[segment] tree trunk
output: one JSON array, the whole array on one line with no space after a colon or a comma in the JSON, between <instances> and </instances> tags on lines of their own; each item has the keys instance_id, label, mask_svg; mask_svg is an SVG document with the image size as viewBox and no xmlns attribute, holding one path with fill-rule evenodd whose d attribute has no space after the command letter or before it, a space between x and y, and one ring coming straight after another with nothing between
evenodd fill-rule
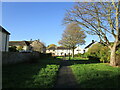
<instances>
[{"instance_id":1,"label":"tree trunk","mask_svg":"<svg viewBox=\"0 0 120 90\"><path fill-rule=\"evenodd\" d=\"M72 58L74 58L74 48L72 48Z\"/></svg>"},{"instance_id":2,"label":"tree trunk","mask_svg":"<svg viewBox=\"0 0 120 90\"><path fill-rule=\"evenodd\" d=\"M112 66L116 66L116 45L114 45L111 50L110 61L110 65Z\"/></svg>"}]
</instances>

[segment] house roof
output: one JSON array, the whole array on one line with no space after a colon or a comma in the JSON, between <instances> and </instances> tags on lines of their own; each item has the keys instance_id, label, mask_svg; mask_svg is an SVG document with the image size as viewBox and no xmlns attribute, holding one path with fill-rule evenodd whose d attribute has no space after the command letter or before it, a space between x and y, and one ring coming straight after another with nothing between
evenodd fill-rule
<instances>
[{"instance_id":1,"label":"house roof","mask_svg":"<svg viewBox=\"0 0 120 90\"><path fill-rule=\"evenodd\" d=\"M63 47L58 47L56 48L61 50L62 48L62 50L66 49L70 49L69 48Z\"/></svg>"},{"instance_id":2,"label":"house roof","mask_svg":"<svg viewBox=\"0 0 120 90\"><path fill-rule=\"evenodd\" d=\"M38 40L35 40L31 42L31 44L32 46L37 45L41 45L43 47L47 47L43 44L45 43L43 43Z\"/></svg>"},{"instance_id":3,"label":"house roof","mask_svg":"<svg viewBox=\"0 0 120 90\"><path fill-rule=\"evenodd\" d=\"M11 34L1 26L0 27L0 31L1 31L9 35Z\"/></svg>"},{"instance_id":4,"label":"house roof","mask_svg":"<svg viewBox=\"0 0 120 90\"><path fill-rule=\"evenodd\" d=\"M19 45L22 46L27 45L28 46L33 42L31 41L9 41L9 46L15 46Z\"/></svg>"},{"instance_id":5,"label":"house roof","mask_svg":"<svg viewBox=\"0 0 120 90\"><path fill-rule=\"evenodd\" d=\"M53 47L51 47L46 50L55 50L57 48Z\"/></svg>"},{"instance_id":6,"label":"house roof","mask_svg":"<svg viewBox=\"0 0 120 90\"><path fill-rule=\"evenodd\" d=\"M56 50L54 49L60 50L64 50L69 48L63 47L51 47L47 49L50 50Z\"/></svg>"},{"instance_id":7,"label":"house roof","mask_svg":"<svg viewBox=\"0 0 120 90\"><path fill-rule=\"evenodd\" d=\"M97 42L93 41L85 47L85 49L90 47L95 43Z\"/></svg>"}]
</instances>

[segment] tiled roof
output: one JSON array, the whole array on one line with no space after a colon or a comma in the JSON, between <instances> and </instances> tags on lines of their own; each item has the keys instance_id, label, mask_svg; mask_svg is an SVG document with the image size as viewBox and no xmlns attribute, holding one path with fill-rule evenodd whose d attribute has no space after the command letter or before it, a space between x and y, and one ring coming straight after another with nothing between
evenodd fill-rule
<instances>
[{"instance_id":1,"label":"tiled roof","mask_svg":"<svg viewBox=\"0 0 120 90\"><path fill-rule=\"evenodd\" d=\"M11 34L1 26L0 27L0 31L1 31L8 34L9 35Z\"/></svg>"},{"instance_id":2,"label":"tiled roof","mask_svg":"<svg viewBox=\"0 0 120 90\"><path fill-rule=\"evenodd\" d=\"M51 48L48 48L48 50L55 50L57 48L53 47L49 47Z\"/></svg>"},{"instance_id":3,"label":"tiled roof","mask_svg":"<svg viewBox=\"0 0 120 90\"><path fill-rule=\"evenodd\" d=\"M65 50L70 48L62 47L51 47L47 49L50 50L56 50L54 49L61 50Z\"/></svg>"},{"instance_id":4,"label":"tiled roof","mask_svg":"<svg viewBox=\"0 0 120 90\"><path fill-rule=\"evenodd\" d=\"M31 41L9 41L9 46L14 46L18 45L22 46L27 45L28 46L33 42Z\"/></svg>"},{"instance_id":5,"label":"tiled roof","mask_svg":"<svg viewBox=\"0 0 120 90\"><path fill-rule=\"evenodd\" d=\"M57 47L57 49L68 49L70 48L62 47Z\"/></svg>"}]
</instances>

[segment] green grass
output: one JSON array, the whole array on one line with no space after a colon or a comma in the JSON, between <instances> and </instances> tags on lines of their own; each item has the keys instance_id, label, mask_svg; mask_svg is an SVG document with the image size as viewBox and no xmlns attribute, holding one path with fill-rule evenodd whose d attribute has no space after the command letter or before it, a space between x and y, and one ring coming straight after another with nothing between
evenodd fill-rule
<instances>
[{"instance_id":1,"label":"green grass","mask_svg":"<svg viewBox=\"0 0 120 90\"><path fill-rule=\"evenodd\" d=\"M4 66L2 68L2 82L3 88L51 88L55 85L57 77L57 73L61 64L61 66L65 64L66 64L71 67L74 74L76 78L80 88L116 88L120 85L118 85L120 82L120 68L116 67L112 67L107 64L99 63L90 63L93 60L85 60L75 57L75 58L79 60L63 60L61 63L61 58L57 57L58 58L49 57L45 57L47 58L39 59L39 62L35 63L24 63L12 65ZM89 63L89 64L85 64L85 63Z\"/></svg>"},{"instance_id":2,"label":"green grass","mask_svg":"<svg viewBox=\"0 0 120 90\"><path fill-rule=\"evenodd\" d=\"M57 73L59 66L57 61L56 63L56 60L52 58L47 58L49 59L42 59L38 61L40 62L32 64L28 63L24 63L18 64L13 65L3 66L2 71L3 76L2 78L2 82L3 88L49 88L54 86L56 78Z\"/></svg>"},{"instance_id":3,"label":"green grass","mask_svg":"<svg viewBox=\"0 0 120 90\"><path fill-rule=\"evenodd\" d=\"M47 65L46 68L42 68L37 75L34 76L34 80L33 83L34 83L32 87L34 86L38 88L53 88L54 86L54 85L56 78L59 67L59 65Z\"/></svg>"},{"instance_id":4,"label":"green grass","mask_svg":"<svg viewBox=\"0 0 120 90\"><path fill-rule=\"evenodd\" d=\"M88 60L88 58L76 57L72 58L71 56L70 59L71 60ZM69 60L69 57L61 57L59 56L56 58L61 59Z\"/></svg>"},{"instance_id":5,"label":"green grass","mask_svg":"<svg viewBox=\"0 0 120 90\"><path fill-rule=\"evenodd\" d=\"M112 67L107 64L99 63L97 64L80 64L72 65L71 67L74 74L76 78L79 85L79 87L84 88L118 88L118 87L120 83L120 68L118 67Z\"/></svg>"}]
</instances>

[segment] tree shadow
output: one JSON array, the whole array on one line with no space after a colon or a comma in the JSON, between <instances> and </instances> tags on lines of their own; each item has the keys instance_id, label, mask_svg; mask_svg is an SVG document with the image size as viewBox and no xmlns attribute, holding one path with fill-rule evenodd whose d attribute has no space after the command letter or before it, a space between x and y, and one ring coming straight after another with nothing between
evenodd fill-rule
<instances>
[{"instance_id":1,"label":"tree shadow","mask_svg":"<svg viewBox=\"0 0 120 90\"><path fill-rule=\"evenodd\" d=\"M32 81L34 81L34 76L38 74L41 69L47 67L45 66L49 64L53 64L60 65L56 62L57 61L52 58L54 57L48 57L50 58L43 57L45 58L41 57L43 58L39 58L39 60L32 61L28 62L24 62L15 64L4 65L2 68L2 86L3 90L5 88L38 88L34 85L36 84Z\"/></svg>"},{"instance_id":2,"label":"tree shadow","mask_svg":"<svg viewBox=\"0 0 120 90\"><path fill-rule=\"evenodd\" d=\"M68 60L63 57L64 58L58 58L54 57L60 65L61 66L68 66L76 64L87 64L96 63L100 63L100 61L97 57L96 59L90 58L88 60L82 59L78 60L72 59Z\"/></svg>"},{"instance_id":3,"label":"tree shadow","mask_svg":"<svg viewBox=\"0 0 120 90\"><path fill-rule=\"evenodd\" d=\"M4 66L2 69L2 75L3 73L2 77L3 75L2 80L3 89L6 88L26 88L26 87L28 88L35 85L31 85L33 84L33 80L34 80L33 76L38 74L38 72L42 69L40 68L45 68L46 66L47 65L32 64L16 64L18 65L14 65Z\"/></svg>"},{"instance_id":4,"label":"tree shadow","mask_svg":"<svg viewBox=\"0 0 120 90\"><path fill-rule=\"evenodd\" d=\"M25 62L11 65L3 66L2 68L2 72L3 76L2 74L3 78L2 76L3 80L2 78L3 86L3 88L32 88L30 87L35 88L37 87L34 87L33 78L33 76L38 74L38 72L42 69L40 68L45 68L46 66L46 65L50 64L48 65L52 64L59 65L62 67L63 66L68 66L76 64L84 64L97 63L99 63L92 60L67 60L57 59L59 58L48 56L50 57L38 58L40 59L36 61L38 62L31 61L33 62Z\"/></svg>"}]
</instances>

